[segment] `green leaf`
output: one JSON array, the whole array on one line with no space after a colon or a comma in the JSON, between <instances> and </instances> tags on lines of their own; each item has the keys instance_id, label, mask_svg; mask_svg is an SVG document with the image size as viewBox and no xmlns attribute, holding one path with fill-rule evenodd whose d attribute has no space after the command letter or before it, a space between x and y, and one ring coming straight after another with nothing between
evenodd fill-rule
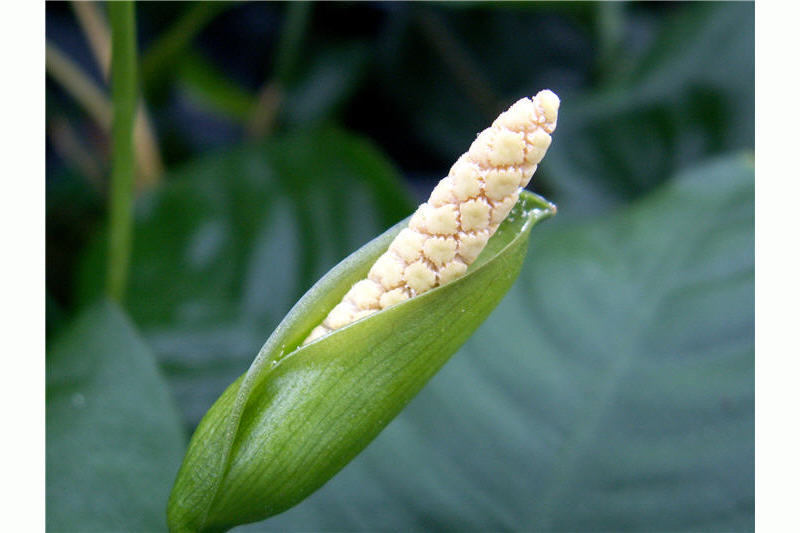
<instances>
[{"instance_id":1,"label":"green leaf","mask_svg":"<svg viewBox=\"0 0 800 533\"><path fill-rule=\"evenodd\" d=\"M500 109L545 87L554 90L562 100L556 141L534 177L535 188L559 205L563 218L593 216L620 206L653 190L680 170L713 155L754 147L754 10L752 2L693 2L672 6L661 15L642 3L622 3L622 23L626 42L612 64L623 73L609 73L606 84L598 84L587 75L592 52L602 49L583 20L596 5L571 3L541 4L534 10L487 9L483 3L448 11L412 3L397 9L391 20L391 31L384 32L378 73L396 121L419 133L422 148L448 163ZM441 24L422 23L427 13L415 14L421 8L441 17Z\"/></svg>"},{"instance_id":2,"label":"green leaf","mask_svg":"<svg viewBox=\"0 0 800 533\"><path fill-rule=\"evenodd\" d=\"M332 127L273 138L269 143L234 148L202 157L169 175L162 187L140 198L137 203L127 308L161 362L185 417L193 427L228 384L247 368L264 339L308 288L343 257L412 212L414 206L394 169L369 142ZM100 292L98 274L103 272L104 238L101 234L85 257L80 273L81 300L91 302Z\"/></svg>"},{"instance_id":3,"label":"green leaf","mask_svg":"<svg viewBox=\"0 0 800 533\"><path fill-rule=\"evenodd\" d=\"M653 195L621 213L567 226L559 216L534 234L533 246L516 284L486 322L422 392L368 448L328 484L297 507L267 521L237 531L753 531L754 482L754 178L751 158L738 156L713 161L683 173Z\"/></svg>"},{"instance_id":4,"label":"green leaf","mask_svg":"<svg viewBox=\"0 0 800 533\"><path fill-rule=\"evenodd\" d=\"M184 9L180 16L171 26L169 30L162 33L147 49L141 60L142 77L144 86L149 90L154 86L159 84L163 76L170 73L171 69L191 44L194 38L219 14L235 5L233 2L194 2Z\"/></svg>"},{"instance_id":5,"label":"green leaf","mask_svg":"<svg viewBox=\"0 0 800 533\"><path fill-rule=\"evenodd\" d=\"M362 81L367 66L368 50L359 41L335 46L310 53L296 80L283 89L283 96L278 110L280 121L292 128L308 126L321 123L330 118L356 90ZM197 53L190 53L181 61L178 85L193 101L214 112L241 123L248 121L256 103L257 95L243 88L223 73L212 63Z\"/></svg>"},{"instance_id":6,"label":"green leaf","mask_svg":"<svg viewBox=\"0 0 800 533\"><path fill-rule=\"evenodd\" d=\"M268 340L247 373L228 388L203 419L194 436L170 497L169 520L172 531L214 531L265 518L290 508L318 488L350 461L391 421L491 312L512 284L523 262L532 226L555 213L553 206L535 195L526 192L465 277L347 326L313 344L296 348L356 281L365 277L372 264L405 224L399 224L360 249L332 270L302 298Z\"/></svg>"},{"instance_id":7,"label":"green leaf","mask_svg":"<svg viewBox=\"0 0 800 533\"><path fill-rule=\"evenodd\" d=\"M190 99L223 116L241 122L245 122L252 111L255 104L256 94L242 87L224 73L214 64L198 52L188 51L177 67L177 85L181 91L187 93Z\"/></svg>"},{"instance_id":8,"label":"green leaf","mask_svg":"<svg viewBox=\"0 0 800 533\"><path fill-rule=\"evenodd\" d=\"M48 353L46 367L46 421L47 441L46 458L47 478L46 483L47 531L157 531L165 529L164 505L173 477L179 466L185 441L177 411L151 354L124 314L114 303L102 302L86 310L52 346Z\"/></svg>"},{"instance_id":9,"label":"green leaf","mask_svg":"<svg viewBox=\"0 0 800 533\"><path fill-rule=\"evenodd\" d=\"M321 122L328 118L356 91L364 76L368 57L368 49L361 43L355 42L325 49L312 56L307 67L300 75L298 80L288 87L285 102L279 109L281 121L291 126L301 126Z\"/></svg>"},{"instance_id":10,"label":"green leaf","mask_svg":"<svg viewBox=\"0 0 800 533\"><path fill-rule=\"evenodd\" d=\"M644 56L632 64L629 75L617 77L614 83L597 91L571 97L561 95L570 104L563 108L559 122L559 146L570 149L553 150L548 156L543 180L550 194L562 208L583 216L598 213L652 190L679 170L710 155L737 149L754 149L754 11L752 3L695 3L682 6L665 23Z\"/></svg>"}]
</instances>

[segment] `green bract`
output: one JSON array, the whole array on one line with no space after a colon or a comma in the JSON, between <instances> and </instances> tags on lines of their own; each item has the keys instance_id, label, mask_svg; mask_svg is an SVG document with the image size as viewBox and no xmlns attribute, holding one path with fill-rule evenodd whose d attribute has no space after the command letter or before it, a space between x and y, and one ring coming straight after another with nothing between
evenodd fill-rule
<instances>
[{"instance_id":1,"label":"green bract","mask_svg":"<svg viewBox=\"0 0 800 533\"><path fill-rule=\"evenodd\" d=\"M240 524L261 520L290 508L319 488L367 446L467 339L505 295L519 273L527 249L530 230L536 223L555 214L555 206L540 197L523 191L516 206L464 277L356 322L302 348L296 348L355 282L364 277L371 266L407 222L401 222L342 261L303 296L266 342L247 372L231 385L208 411L194 434L169 500L168 519L172 532L223 531Z\"/></svg>"}]
</instances>

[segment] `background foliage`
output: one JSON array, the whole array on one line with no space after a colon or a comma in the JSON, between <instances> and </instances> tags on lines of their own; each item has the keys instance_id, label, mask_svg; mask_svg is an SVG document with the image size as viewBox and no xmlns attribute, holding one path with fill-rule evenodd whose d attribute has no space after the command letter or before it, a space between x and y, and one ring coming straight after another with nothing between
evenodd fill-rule
<instances>
[{"instance_id":1,"label":"background foliage","mask_svg":"<svg viewBox=\"0 0 800 533\"><path fill-rule=\"evenodd\" d=\"M559 204L559 216L535 229L523 274L504 302L468 343L370 447L318 493L285 514L241 530L623 530L745 530L753 528L753 5L745 3L386 4L299 4L145 3L137 6L142 88L157 149L140 155L131 272L124 308L102 301L109 152L106 126L73 98L48 61L47 110L47 408L48 528L54 531L162 529L166 497L191 429L223 389L246 368L265 339L297 298L337 261L411 211L499 109L546 86L562 97L561 117L552 148L530 187ZM47 4L47 39L107 94L104 69L95 61L75 5Z\"/></svg>"}]
</instances>

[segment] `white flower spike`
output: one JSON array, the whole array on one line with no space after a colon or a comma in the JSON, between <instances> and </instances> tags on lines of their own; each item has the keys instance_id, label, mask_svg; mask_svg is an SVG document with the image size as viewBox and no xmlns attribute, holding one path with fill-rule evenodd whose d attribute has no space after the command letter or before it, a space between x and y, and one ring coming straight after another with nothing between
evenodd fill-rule
<instances>
[{"instance_id":1,"label":"white flower spike","mask_svg":"<svg viewBox=\"0 0 800 533\"><path fill-rule=\"evenodd\" d=\"M434 189L428 201L420 206L410 220L409 226L400 232L383 255L373 264L367 278L356 283L320 325L313 330L303 344L307 344L357 320L463 276L469 266L478 256L519 198L519 191L527 185L551 143L551 135L556 127L560 99L550 90L542 90L534 98L522 98L500 115L491 126L480 133L467 152L456 161L449 173Z\"/></svg>"}]
</instances>

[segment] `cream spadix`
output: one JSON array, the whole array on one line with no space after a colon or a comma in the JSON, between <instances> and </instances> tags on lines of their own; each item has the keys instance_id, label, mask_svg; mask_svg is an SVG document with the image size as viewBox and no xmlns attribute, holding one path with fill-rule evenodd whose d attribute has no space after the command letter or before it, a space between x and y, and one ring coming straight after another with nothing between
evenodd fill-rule
<instances>
[{"instance_id":1,"label":"cream spadix","mask_svg":"<svg viewBox=\"0 0 800 533\"><path fill-rule=\"evenodd\" d=\"M527 185L551 143L551 135L556 127L560 100L551 90L542 90L534 97L520 99L497 118L491 126L480 133L467 152L460 157L431 193L429 200L417 209L406 228L402 230L371 268L366 279L357 282L303 342L307 344L357 320L463 276L518 200L520 191Z\"/></svg>"}]
</instances>

